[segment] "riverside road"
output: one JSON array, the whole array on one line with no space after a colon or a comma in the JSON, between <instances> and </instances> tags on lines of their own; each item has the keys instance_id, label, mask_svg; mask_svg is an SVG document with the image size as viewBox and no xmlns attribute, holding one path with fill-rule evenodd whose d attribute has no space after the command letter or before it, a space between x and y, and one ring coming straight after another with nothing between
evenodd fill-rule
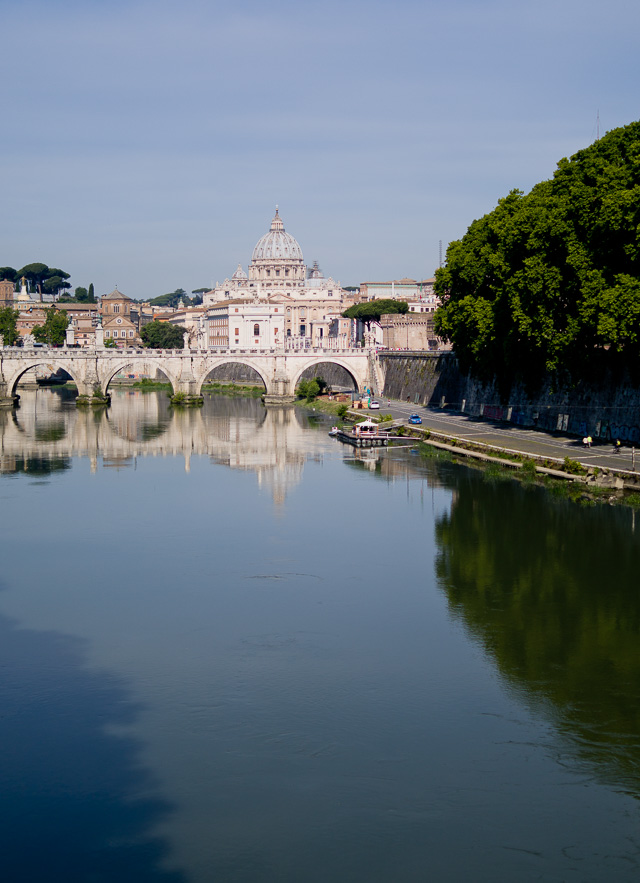
<instances>
[{"instance_id":1,"label":"riverside road","mask_svg":"<svg viewBox=\"0 0 640 883\"><path fill-rule=\"evenodd\" d=\"M584 448L581 438L520 427L511 424L470 417L463 414L410 404L392 400L389 407L386 399L381 399L381 413L391 413L395 419L407 419L410 414L417 413L421 418L423 427L442 434L521 453L563 460L567 456L588 466L594 466L629 471L640 471L640 450L633 451L632 447L624 447L616 454L612 443L594 439L592 447Z\"/></svg>"}]
</instances>

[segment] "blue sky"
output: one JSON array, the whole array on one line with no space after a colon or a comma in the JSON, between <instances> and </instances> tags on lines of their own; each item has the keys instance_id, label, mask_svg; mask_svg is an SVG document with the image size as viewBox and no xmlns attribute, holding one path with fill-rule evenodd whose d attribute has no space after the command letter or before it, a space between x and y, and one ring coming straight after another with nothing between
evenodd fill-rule
<instances>
[{"instance_id":1,"label":"blue sky","mask_svg":"<svg viewBox=\"0 0 640 883\"><path fill-rule=\"evenodd\" d=\"M635 0L538 0L463 0L302 2L205 2L201 0L0 0L0 86L4 124L0 150L3 194L0 264L17 267L36 260L68 270L73 286L94 283L98 295L117 287L134 298L151 297L182 287L188 291L230 276L239 261L246 267L257 239L267 230L277 203L287 230L299 240L307 263L317 259L325 272L346 285L369 280L431 276L438 264L439 244L461 237L473 219L487 213L512 187L526 190L553 174L557 161L594 141L598 111L602 132L640 119L640 4Z\"/></svg>"}]
</instances>

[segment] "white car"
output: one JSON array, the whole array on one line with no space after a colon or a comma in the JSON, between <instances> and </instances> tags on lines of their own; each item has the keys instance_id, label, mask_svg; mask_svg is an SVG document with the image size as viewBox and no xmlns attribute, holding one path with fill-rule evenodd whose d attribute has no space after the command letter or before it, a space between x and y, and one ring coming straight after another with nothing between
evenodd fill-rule
<instances>
[{"instance_id":1,"label":"white car","mask_svg":"<svg viewBox=\"0 0 640 883\"><path fill-rule=\"evenodd\" d=\"M380 409L380 405L378 401L371 401L369 404L369 409Z\"/></svg>"}]
</instances>

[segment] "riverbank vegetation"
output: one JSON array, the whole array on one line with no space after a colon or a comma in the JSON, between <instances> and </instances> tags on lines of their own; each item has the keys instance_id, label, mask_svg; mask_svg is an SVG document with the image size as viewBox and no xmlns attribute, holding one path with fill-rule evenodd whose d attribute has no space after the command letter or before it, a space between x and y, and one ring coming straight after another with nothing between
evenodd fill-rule
<instances>
[{"instance_id":1,"label":"riverbank vegetation","mask_svg":"<svg viewBox=\"0 0 640 883\"><path fill-rule=\"evenodd\" d=\"M502 393L506 394L514 382L521 381L533 392L550 373L559 384L597 376L604 370L638 376L640 372L640 121L615 130L569 159L562 159L552 179L538 184L527 195L513 189L492 212L473 222L463 238L448 245L446 266L437 270L435 289L443 303L435 314L436 333L452 342L461 367L483 380L497 379Z\"/></svg>"},{"instance_id":2,"label":"riverbank vegetation","mask_svg":"<svg viewBox=\"0 0 640 883\"><path fill-rule=\"evenodd\" d=\"M257 398L261 398L265 392L264 386L260 384L245 384L230 382L211 382L203 384L202 391L204 393L216 394L228 396L240 396Z\"/></svg>"},{"instance_id":3,"label":"riverbank vegetation","mask_svg":"<svg viewBox=\"0 0 640 883\"><path fill-rule=\"evenodd\" d=\"M628 506L640 510L640 494L611 486L597 484L596 479L602 470L596 468L591 471L592 481L584 481L591 474L582 464L567 457L562 463L544 458L533 458L526 455L503 451L490 452L475 445L452 437L437 442L425 440L417 442L417 450L423 458L455 462L480 470L487 481L503 481L514 480L525 484L543 487L557 497L570 500L583 505L593 505L597 503ZM481 459L472 458L471 452L483 455ZM563 471L567 477L558 476ZM549 471L543 473L538 467ZM438 444L447 444L439 448Z\"/></svg>"},{"instance_id":4,"label":"riverbank vegetation","mask_svg":"<svg viewBox=\"0 0 640 883\"><path fill-rule=\"evenodd\" d=\"M243 396L260 398L264 393L264 385L243 384L231 382L205 382L202 387L202 394L218 394L228 396ZM155 380L146 378L136 381L121 381L113 380L111 386L125 386L131 388L153 391L160 390L172 391L172 385L167 381Z\"/></svg>"}]
</instances>

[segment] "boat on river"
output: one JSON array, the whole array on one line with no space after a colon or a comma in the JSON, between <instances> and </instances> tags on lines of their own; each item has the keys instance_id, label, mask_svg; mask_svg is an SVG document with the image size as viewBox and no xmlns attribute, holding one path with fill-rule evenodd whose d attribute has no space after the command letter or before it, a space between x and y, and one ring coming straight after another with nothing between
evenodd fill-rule
<instances>
[{"instance_id":1,"label":"boat on river","mask_svg":"<svg viewBox=\"0 0 640 883\"><path fill-rule=\"evenodd\" d=\"M350 430L338 429L334 436L343 442L358 447L366 447L387 446L389 439L389 433L380 430L379 424L375 423L371 419L368 419L356 424Z\"/></svg>"}]
</instances>

